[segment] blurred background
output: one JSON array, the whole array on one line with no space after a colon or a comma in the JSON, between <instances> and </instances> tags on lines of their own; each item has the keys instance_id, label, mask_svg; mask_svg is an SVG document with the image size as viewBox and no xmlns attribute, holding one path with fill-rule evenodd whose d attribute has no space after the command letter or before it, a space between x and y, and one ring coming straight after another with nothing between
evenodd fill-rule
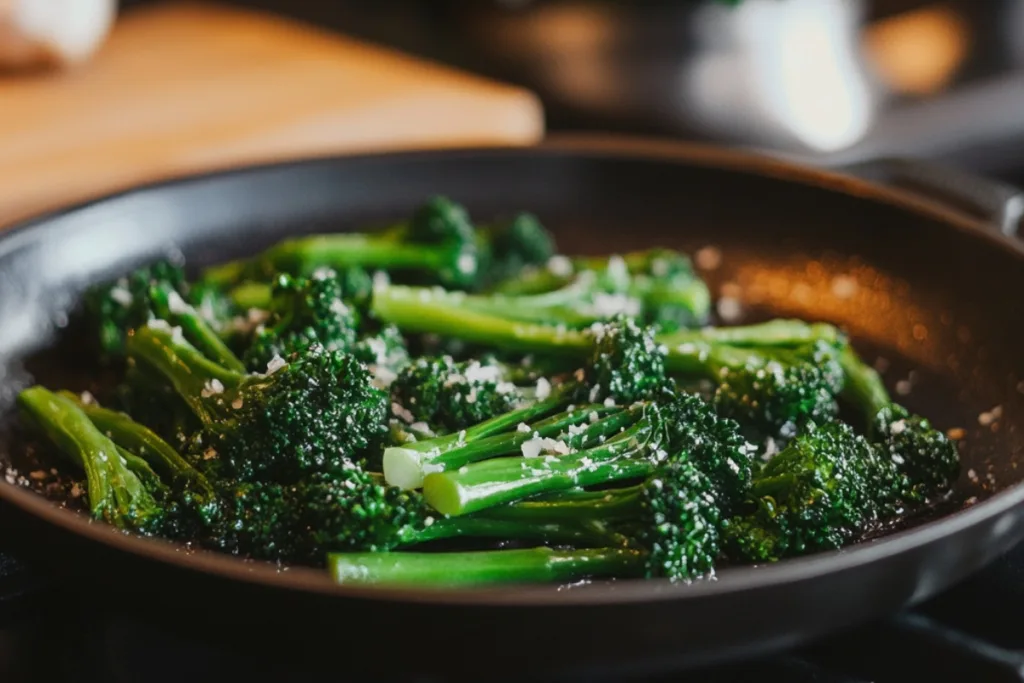
<instances>
[{"instance_id":1,"label":"blurred background","mask_svg":"<svg viewBox=\"0 0 1024 683\"><path fill-rule=\"evenodd\" d=\"M1024 183L1024 0L747 0L741 3L643 0L236 0L233 4L273 12L529 88L542 99L548 131L588 129L626 131L771 148L827 162L894 154L929 157ZM147 4L144 0L124 0L122 12Z\"/></svg>"},{"instance_id":2,"label":"blurred background","mask_svg":"<svg viewBox=\"0 0 1024 683\"><path fill-rule=\"evenodd\" d=\"M0 200L0 225L72 201L163 176L289 156L402 147L489 143L526 144L566 131L613 131L748 147L819 164L843 164L896 155L933 159L1024 186L1024 0L222 0L216 3L135 0L5 0L0 1Z\"/></svg>"}]
</instances>

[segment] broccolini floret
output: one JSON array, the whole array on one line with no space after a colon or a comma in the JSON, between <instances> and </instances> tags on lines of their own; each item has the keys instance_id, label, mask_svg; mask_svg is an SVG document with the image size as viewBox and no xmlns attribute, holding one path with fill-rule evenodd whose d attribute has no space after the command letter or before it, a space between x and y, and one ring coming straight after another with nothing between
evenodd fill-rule
<instances>
[{"instance_id":1,"label":"broccolini floret","mask_svg":"<svg viewBox=\"0 0 1024 683\"><path fill-rule=\"evenodd\" d=\"M171 329L151 325L139 329L129 340L128 355L164 379L189 407L204 428L193 444L201 467L223 478L249 480L270 478L287 483L311 473L332 471L363 457L369 447L387 434L388 394L372 385L368 370L351 355L317 345L270 366L262 375L233 373L209 361Z\"/></svg>"},{"instance_id":2,"label":"broccolini floret","mask_svg":"<svg viewBox=\"0 0 1024 683\"><path fill-rule=\"evenodd\" d=\"M583 367L582 392L590 402L598 402L610 398L618 403L626 404L650 398L669 388L666 376L665 362L666 348L656 342L653 328L639 326L633 319L619 315L609 324L595 324L589 331L592 335L594 346L590 357Z\"/></svg>"},{"instance_id":3,"label":"broccolini floret","mask_svg":"<svg viewBox=\"0 0 1024 683\"><path fill-rule=\"evenodd\" d=\"M332 351L346 351L356 342L360 318L354 306L345 300L343 283L331 270L318 271L308 278L279 275L274 281L269 309L270 319L258 328L243 357L246 367L251 371L263 370L276 357L282 358L302 352L314 343Z\"/></svg>"},{"instance_id":4,"label":"broccolini floret","mask_svg":"<svg viewBox=\"0 0 1024 683\"><path fill-rule=\"evenodd\" d=\"M924 501L938 498L948 493L960 472L960 457L955 443L925 417L913 413L904 406L893 401L877 372L863 361L850 347L840 358L847 380L841 397L858 411L868 437L896 463L900 472L908 476L913 490L912 498Z\"/></svg>"},{"instance_id":5,"label":"broccolini floret","mask_svg":"<svg viewBox=\"0 0 1024 683\"><path fill-rule=\"evenodd\" d=\"M512 410L523 400L522 392L515 384L506 380L504 368L497 364L482 363L478 360L458 362L447 356L417 358L405 366L391 385L392 403L412 418L409 422L421 421L449 432L462 430Z\"/></svg>"},{"instance_id":6,"label":"broccolini floret","mask_svg":"<svg viewBox=\"0 0 1024 683\"><path fill-rule=\"evenodd\" d=\"M482 256L480 288L490 284L500 282L508 278L514 278L526 268L534 267L546 264L556 252L555 240L533 213L520 212L508 220L502 220L489 225L480 226L478 230L480 250Z\"/></svg>"},{"instance_id":7,"label":"broccolini floret","mask_svg":"<svg viewBox=\"0 0 1024 683\"><path fill-rule=\"evenodd\" d=\"M868 441L845 423L834 421L810 429L795 438L760 469L751 486L752 511L728 519L725 524L726 547L734 558L755 562L775 561L781 558L841 548L876 523L893 517L902 507L904 495L911 487L887 453L876 451Z\"/></svg>"}]
</instances>

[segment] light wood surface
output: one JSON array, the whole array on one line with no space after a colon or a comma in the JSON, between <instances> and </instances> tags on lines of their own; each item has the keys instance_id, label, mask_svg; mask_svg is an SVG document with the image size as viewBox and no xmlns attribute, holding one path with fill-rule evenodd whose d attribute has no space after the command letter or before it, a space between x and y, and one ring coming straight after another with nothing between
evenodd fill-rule
<instances>
[{"instance_id":1,"label":"light wood surface","mask_svg":"<svg viewBox=\"0 0 1024 683\"><path fill-rule=\"evenodd\" d=\"M493 82L271 16L210 5L175 3L136 11L121 17L103 48L88 63L66 72L0 78L0 225L43 211L141 182L237 164L343 152L493 144L514 145L533 144L543 136L543 113L537 98L528 91Z\"/></svg>"}]
</instances>

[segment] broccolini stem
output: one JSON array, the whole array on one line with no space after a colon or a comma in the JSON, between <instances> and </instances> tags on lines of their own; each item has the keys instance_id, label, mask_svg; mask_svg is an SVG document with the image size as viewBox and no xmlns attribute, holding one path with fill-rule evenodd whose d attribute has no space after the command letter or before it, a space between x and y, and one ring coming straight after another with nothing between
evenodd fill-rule
<instances>
[{"instance_id":1,"label":"broccolini stem","mask_svg":"<svg viewBox=\"0 0 1024 683\"><path fill-rule=\"evenodd\" d=\"M572 275L557 275L547 269L530 271L528 275L523 274L503 280L497 283L490 289L490 293L506 296L529 296L540 295L563 288L571 279Z\"/></svg>"},{"instance_id":2,"label":"broccolini stem","mask_svg":"<svg viewBox=\"0 0 1024 683\"><path fill-rule=\"evenodd\" d=\"M434 449L391 447L384 450L383 467L386 479L390 485L408 489L421 488L425 473L446 471L472 463L515 452L526 442L536 437L546 438L561 435L567 428L587 422L592 414L601 415L611 410L603 405L589 405L574 410L562 412L530 425L528 430L497 434L474 440L467 439L453 443L446 449ZM624 416L614 416L600 420L589 426L585 431L570 438L575 440L569 446L579 448L586 438L596 440L602 436L610 436L640 418L620 409ZM428 445L431 441L419 442Z\"/></svg>"},{"instance_id":3,"label":"broccolini stem","mask_svg":"<svg viewBox=\"0 0 1024 683\"><path fill-rule=\"evenodd\" d=\"M409 444L403 448L423 452L445 452L480 439L506 432L520 423L547 416L564 407L569 399L561 391L554 396L531 403L524 407L504 413L469 427L464 431Z\"/></svg>"},{"instance_id":4,"label":"broccolini stem","mask_svg":"<svg viewBox=\"0 0 1024 683\"><path fill-rule=\"evenodd\" d=\"M668 346L665 365L670 372L716 380L724 369L738 369L743 367L750 361L758 362L763 358L759 350L698 340L679 343L674 346Z\"/></svg>"},{"instance_id":5,"label":"broccolini stem","mask_svg":"<svg viewBox=\"0 0 1024 683\"><path fill-rule=\"evenodd\" d=\"M891 397L877 371L863 362L851 346L847 346L840 355L839 359L845 378L844 387L839 396L859 410L869 426L880 411L891 404Z\"/></svg>"},{"instance_id":6,"label":"broccolini stem","mask_svg":"<svg viewBox=\"0 0 1024 683\"><path fill-rule=\"evenodd\" d=\"M423 468L428 460L477 440L508 431L521 422L528 421L551 414L565 406L569 400L564 391L556 391L555 395L540 401L533 402L525 407L502 414L479 423L463 431L405 444L386 448L383 455L383 467L389 484L407 489L419 488L422 484Z\"/></svg>"},{"instance_id":7,"label":"broccolini stem","mask_svg":"<svg viewBox=\"0 0 1024 683\"><path fill-rule=\"evenodd\" d=\"M244 282L230 289L228 294L229 298L236 307L244 311L252 309L262 310L268 308L272 301L272 285L265 282Z\"/></svg>"},{"instance_id":8,"label":"broccolini stem","mask_svg":"<svg viewBox=\"0 0 1024 683\"><path fill-rule=\"evenodd\" d=\"M226 289L244 280L254 269L253 265L256 259L247 258L228 261L207 267L203 272L200 280L203 284Z\"/></svg>"},{"instance_id":9,"label":"broccolini stem","mask_svg":"<svg viewBox=\"0 0 1024 683\"><path fill-rule=\"evenodd\" d=\"M538 494L594 485L649 475L654 467L646 457L633 457L647 447L645 443L650 431L650 425L640 423L598 447L566 455L527 458L514 456L491 459L465 466L457 470L429 474L424 478L423 495L426 502L442 514L457 516L521 500Z\"/></svg>"},{"instance_id":10,"label":"broccolini stem","mask_svg":"<svg viewBox=\"0 0 1024 683\"><path fill-rule=\"evenodd\" d=\"M751 486L751 497L755 499L767 496L775 497L779 493L785 493L793 490L799 484L796 476L790 473L785 473L776 475L762 476L754 480Z\"/></svg>"},{"instance_id":11,"label":"broccolini stem","mask_svg":"<svg viewBox=\"0 0 1024 683\"><path fill-rule=\"evenodd\" d=\"M321 267L339 270L355 265L368 269L378 268L386 270L421 269L431 270L444 266L449 255L442 250L428 246L403 242L386 236L358 233L338 233L305 236L284 240L251 259L211 267L203 273L203 282L227 287L246 278L260 279L275 272L285 272L295 276L308 276Z\"/></svg>"},{"instance_id":12,"label":"broccolini stem","mask_svg":"<svg viewBox=\"0 0 1024 683\"><path fill-rule=\"evenodd\" d=\"M460 304L465 294L429 288L391 285L377 288L374 292L371 307L372 314L381 321L391 323L408 332L431 333L476 343L487 344L510 350L531 351L575 357L585 356L593 346L591 338L584 331L565 329L557 326L513 321L500 316L469 310Z\"/></svg>"},{"instance_id":13,"label":"broccolini stem","mask_svg":"<svg viewBox=\"0 0 1024 683\"><path fill-rule=\"evenodd\" d=\"M544 546L529 549L494 550L436 553L393 552L389 553L334 553L328 555L328 564L334 581L343 584L373 584L455 586L549 582L571 582L588 578L611 577L641 577L645 569L645 554L639 551L621 548L607 548L572 550L555 550Z\"/></svg>"},{"instance_id":14,"label":"broccolini stem","mask_svg":"<svg viewBox=\"0 0 1024 683\"><path fill-rule=\"evenodd\" d=\"M175 292L163 286L150 286L150 297L158 316L171 324L180 326L186 336L210 359L233 372L243 373L247 370L244 365L198 312Z\"/></svg>"},{"instance_id":15,"label":"broccolini stem","mask_svg":"<svg viewBox=\"0 0 1024 683\"><path fill-rule=\"evenodd\" d=\"M583 518L579 520L538 520L525 518L520 520L482 514L477 516L458 517L437 519L430 526L419 528L407 527L400 532L397 547L402 548L438 540L457 538L479 538L562 544L578 547L603 547L627 545L628 541L624 536L606 528L603 520Z\"/></svg>"},{"instance_id":16,"label":"broccolini stem","mask_svg":"<svg viewBox=\"0 0 1024 683\"><path fill-rule=\"evenodd\" d=\"M555 290L533 294L513 296L498 293L481 295L469 294L462 298L460 305L469 310L488 315L497 315L503 318L516 321L555 324L559 323L575 328L586 326L600 319L600 313L586 310L588 297L598 291L595 273L586 272Z\"/></svg>"},{"instance_id":17,"label":"broccolini stem","mask_svg":"<svg viewBox=\"0 0 1024 683\"><path fill-rule=\"evenodd\" d=\"M146 460L126 450L120 446L117 446L118 453L124 460L126 466L138 479L147 491L152 492L158 492L165 495L168 491L167 487Z\"/></svg>"},{"instance_id":18,"label":"broccolini stem","mask_svg":"<svg viewBox=\"0 0 1024 683\"><path fill-rule=\"evenodd\" d=\"M676 331L658 336L658 341L670 347L688 343L703 342L736 346L797 346L820 340L830 343L837 343L843 341L843 334L834 326L827 323L810 323L800 320L780 318L761 323L740 326L708 327Z\"/></svg>"},{"instance_id":19,"label":"broccolini stem","mask_svg":"<svg viewBox=\"0 0 1024 683\"><path fill-rule=\"evenodd\" d=\"M493 507L477 513L476 517L543 524L585 523L595 521L606 523L624 522L637 519L642 513L643 485L634 485L628 487L598 491L564 491L542 498L521 500L510 505Z\"/></svg>"},{"instance_id":20,"label":"broccolini stem","mask_svg":"<svg viewBox=\"0 0 1024 683\"><path fill-rule=\"evenodd\" d=\"M92 514L119 528L142 523L150 511L154 511L155 503L137 476L131 472L112 440L103 434L75 404L66 398L37 385L21 391L16 402L25 421L33 425L53 443L62 454L85 471L87 482L87 493Z\"/></svg>"},{"instance_id":21,"label":"broccolini stem","mask_svg":"<svg viewBox=\"0 0 1024 683\"><path fill-rule=\"evenodd\" d=\"M230 371L209 360L187 341L169 331L148 325L135 330L128 338L126 346L129 358L141 361L172 384L176 391L187 403L196 416L205 421L213 420L208 408L202 399L204 393L211 390L211 384L215 379L225 387L235 387L244 376Z\"/></svg>"},{"instance_id":22,"label":"broccolini stem","mask_svg":"<svg viewBox=\"0 0 1024 683\"><path fill-rule=\"evenodd\" d=\"M189 463L171 446L146 426L134 420L129 416L121 412L104 408L92 403L85 403L75 394L62 390L59 394L71 401L86 414L95 426L113 440L116 444L140 457L178 485L188 486L196 493L210 497L214 495L213 487L202 473L197 470Z\"/></svg>"}]
</instances>

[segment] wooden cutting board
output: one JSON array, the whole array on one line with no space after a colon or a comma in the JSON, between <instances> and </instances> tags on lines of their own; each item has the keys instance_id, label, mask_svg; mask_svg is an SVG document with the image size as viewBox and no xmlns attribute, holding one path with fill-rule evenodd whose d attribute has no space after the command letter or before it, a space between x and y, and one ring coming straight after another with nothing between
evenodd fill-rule
<instances>
[{"instance_id":1,"label":"wooden cutting board","mask_svg":"<svg viewBox=\"0 0 1024 683\"><path fill-rule=\"evenodd\" d=\"M305 155L406 148L533 144L543 136L543 110L534 94L268 15L207 4L174 3L134 11L120 18L107 42L90 62L70 72L0 77L0 224L137 183L191 172Z\"/></svg>"}]
</instances>

